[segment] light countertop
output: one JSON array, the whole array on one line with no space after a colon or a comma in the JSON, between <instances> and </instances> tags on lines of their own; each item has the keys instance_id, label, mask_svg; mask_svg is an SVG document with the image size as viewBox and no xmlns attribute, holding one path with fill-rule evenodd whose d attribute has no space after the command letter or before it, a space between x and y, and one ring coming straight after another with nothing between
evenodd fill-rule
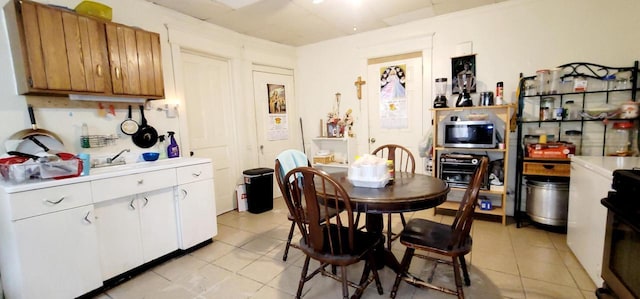
<instances>
[{"instance_id":1,"label":"light countertop","mask_svg":"<svg viewBox=\"0 0 640 299\"><path fill-rule=\"evenodd\" d=\"M32 181L19 184L13 184L5 181L0 183L0 187L2 187L6 193L12 193L32 190L90 181L107 178L152 171L193 165L211 162L211 159L186 157L182 158L165 159L149 162L142 162L99 168L92 168L89 175L57 180L53 179L37 181Z\"/></svg>"},{"instance_id":2,"label":"light countertop","mask_svg":"<svg viewBox=\"0 0 640 299\"><path fill-rule=\"evenodd\" d=\"M640 167L640 157L621 157L599 156L575 156L571 158L571 163L577 163L601 175L606 177L610 177L613 175L613 171L619 169L630 169L636 167Z\"/></svg>"}]
</instances>

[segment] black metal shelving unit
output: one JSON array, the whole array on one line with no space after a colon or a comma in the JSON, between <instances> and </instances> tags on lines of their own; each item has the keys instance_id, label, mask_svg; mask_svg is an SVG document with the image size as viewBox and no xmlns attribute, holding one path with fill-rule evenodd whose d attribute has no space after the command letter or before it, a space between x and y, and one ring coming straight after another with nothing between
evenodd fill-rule
<instances>
[{"instance_id":1,"label":"black metal shelving unit","mask_svg":"<svg viewBox=\"0 0 640 299\"><path fill-rule=\"evenodd\" d=\"M522 226L523 220L527 218L526 212L521 211L521 206L523 182L527 174L523 174L524 162L541 162L553 164L570 164L570 158L564 159L557 159L531 158L525 157L525 149L523 143L523 126L537 125L540 129L543 125L553 124L557 126L558 137L560 137L564 124L579 124L580 130L584 132L585 123L603 121L601 118L591 119L583 117L573 120L524 120L524 110L527 102L532 103L538 102L541 106L543 97L556 97L560 99L560 108L564 104L568 97L582 97L580 109L584 111L588 96L595 94L604 94L603 104L609 104L612 95L616 93L629 93L632 101L636 103L636 97L638 85L638 70L639 64L636 60L632 66L624 67L613 67L583 62L570 63L558 66L562 74L560 79L585 77L594 82L602 82L603 78L621 72L630 71L630 88L610 90L611 89L593 91L571 92L529 95L525 95L526 83L535 80L536 76L521 77L519 84L518 106L516 114L517 132L516 168L515 189L515 204L514 217L518 228ZM602 155L605 155L605 149L607 129L605 125L602 138ZM611 121L622 120L617 118L610 118ZM584 138L584 133L581 138Z\"/></svg>"}]
</instances>

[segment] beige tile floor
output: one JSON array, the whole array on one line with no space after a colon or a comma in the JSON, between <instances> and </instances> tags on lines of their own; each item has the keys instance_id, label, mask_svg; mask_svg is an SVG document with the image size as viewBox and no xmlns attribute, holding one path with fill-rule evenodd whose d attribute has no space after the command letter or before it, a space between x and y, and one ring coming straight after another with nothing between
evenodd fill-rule
<instances>
[{"instance_id":1,"label":"beige tile floor","mask_svg":"<svg viewBox=\"0 0 640 299\"><path fill-rule=\"evenodd\" d=\"M214 242L192 253L166 262L96 297L100 299L115 298L189 299L282 298L294 298L304 258L301 252L291 248L287 262L281 261L289 226L286 208L282 200L276 199L273 210L259 214L232 211L218 216L218 235L214 237ZM472 230L474 243L472 253L467 256L472 285L463 289L467 298L594 298L595 286L566 245L565 235L529 227L517 228L513 225L503 226L499 223L484 221L475 221ZM317 276L305 284L302 298L341 298L340 284L329 278ZM397 298L456 298L436 291L418 289L402 282ZM365 290L363 298L388 298L395 276L391 270L385 268L380 271L384 294L378 295L373 284ZM438 215L434 216L431 210L412 213L405 213L405 217L427 218L450 223L453 217ZM437 282L452 283L452 272L445 267L438 267ZM404 252L403 245L394 241L393 250L399 260ZM362 265L354 265L348 272L356 277L361 273ZM422 264L414 262L411 269L419 269Z\"/></svg>"}]
</instances>

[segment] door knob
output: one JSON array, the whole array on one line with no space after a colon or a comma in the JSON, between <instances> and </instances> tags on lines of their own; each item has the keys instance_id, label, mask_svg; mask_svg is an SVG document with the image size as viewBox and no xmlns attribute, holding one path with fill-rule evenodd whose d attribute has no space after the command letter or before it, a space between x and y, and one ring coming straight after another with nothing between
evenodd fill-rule
<instances>
[{"instance_id":1,"label":"door knob","mask_svg":"<svg viewBox=\"0 0 640 299\"><path fill-rule=\"evenodd\" d=\"M370 138L369 141L369 143L373 143L372 144L376 142L376 139L374 138Z\"/></svg>"}]
</instances>

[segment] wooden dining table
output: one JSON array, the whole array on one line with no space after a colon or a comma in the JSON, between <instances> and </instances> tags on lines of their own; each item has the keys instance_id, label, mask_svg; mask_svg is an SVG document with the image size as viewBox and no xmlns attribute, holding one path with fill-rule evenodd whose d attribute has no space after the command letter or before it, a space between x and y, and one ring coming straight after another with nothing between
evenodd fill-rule
<instances>
[{"instance_id":1,"label":"wooden dining table","mask_svg":"<svg viewBox=\"0 0 640 299\"><path fill-rule=\"evenodd\" d=\"M381 188L356 187L348 180L346 171L342 172L331 173L330 176L340 182L350 197L352 207L354 211L365 213L366 217L366 231L383 234L383 213L407 212L433 208L446 201L450 188L446 182L430 175L401 172L396 172L393 182ZM390 250L381 245L378 267L386 265L397 271L400 269L400 264Z\"/></svg>"}]
</instances>

